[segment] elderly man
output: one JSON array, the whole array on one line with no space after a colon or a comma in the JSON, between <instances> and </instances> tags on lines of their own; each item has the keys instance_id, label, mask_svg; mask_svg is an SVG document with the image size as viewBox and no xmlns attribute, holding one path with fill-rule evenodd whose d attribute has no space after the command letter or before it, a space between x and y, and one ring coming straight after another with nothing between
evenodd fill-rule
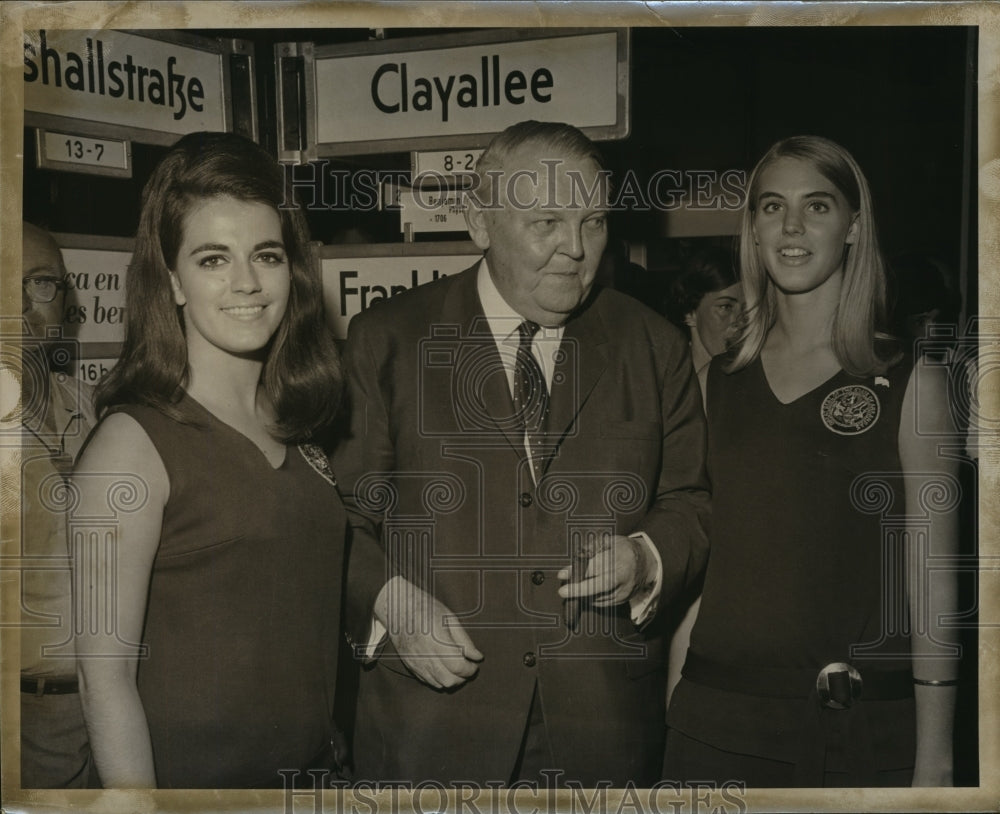
<instances>
[{"instance_id":1,"label":"elderly man","mask_svg":"<svg viewBox=\"0 0 1000 814\"><path fill-rule=\"evenodd\" d=\"M466 271L397 296L351 321L346 353L351 389L351 434L335 451L332 459L352 518L353 538L348 587L348 634L369 657L360 679L355 754L358 780L458 783L500 786L516 782L649 785L659 778L664 734L664 654L655 611L698 574L706 559L705 427L686 343L677 330L636 301L593 284L607 238L607 178L595 147L579 130L565 124L522 122L496 137L477 164L479 184L467 214L469 231L485 257Z\"/></svg>"},{"instance_id":2,"label":"elderly man","mask_svg":"<svg viewBox=\"0 0 1000 814\"><path fill-rule=\"evenodd\" d=\"M66 271L59 247L49 233L28 223L23 224L22 301L21 430L20 462L9 456L5 462L5 481L20 486L22 544L21 553L31 564L22 572L21 681L21 787L26 788L74 788L92 785L92 761L82 714L72 646L70 564L62 484L91 428L96 424L90 388L61 370L68 360L65 344L59 341L66 296Z\"/></svg>"}]
</instances>

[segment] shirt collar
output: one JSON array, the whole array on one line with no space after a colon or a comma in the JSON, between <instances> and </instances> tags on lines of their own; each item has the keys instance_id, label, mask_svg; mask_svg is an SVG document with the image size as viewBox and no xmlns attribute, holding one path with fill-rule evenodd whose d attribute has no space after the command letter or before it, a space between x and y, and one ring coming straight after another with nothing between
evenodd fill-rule
<instances>
[{"instance_id":1,"label":"shirt collar","mask_svg":"<svg viewBox=\"0 0 1000 814\"><path fill-rule=\"evenodd\" d=\"M513 339L516 343L518 326L526 319L516 312L503 297L497 288L490 273L485 256L479 266L477 276L477 289L481 304L492 334L498 345ZM555 328L543 328L539 331L538 338L561 339L565 326L559 326Z\"/></svg>"},{"instance_id":2,"label":"shirt collar","mask_svg":"<svg viewBox=\"0 0 1000 814\"><path fill-rule=\"evenodd\" d=\"M516 333L519 326L523 319L506 301L500 293L492 279L485 256L480 263L477 279L477 285L480 301L492 335L498 343L502 343Z\"/></svg>"},{"instance_id":3,"label":"shirt collar","mask_svg":"<svg viewBox=\"0 0 1000 814\"><path fill-rule=\"evenodd\" d=\"M700 372L704 368L712 361L712 356L702 342L696 328L691 326L691 342L692 362L696 372Z\"/></svg>"}]
</instances>

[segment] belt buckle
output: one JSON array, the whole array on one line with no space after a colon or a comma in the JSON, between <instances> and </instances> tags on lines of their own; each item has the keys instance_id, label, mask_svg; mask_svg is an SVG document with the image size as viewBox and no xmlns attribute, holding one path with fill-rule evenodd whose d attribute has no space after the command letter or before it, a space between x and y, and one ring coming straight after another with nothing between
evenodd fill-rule
<instances>
[{"instance_id":1,"label":"belt buckle","mask_svg":"<svg viewBox=\"0 0 1000 814\"><path fill-rule=\"evenodd\" d=\"M847 709L862 697L863 682L859 671L848 663L836 662L827 665L818 672L816 683L816 689L821 705L834 709Z\"/></svg>"}]
</instances>

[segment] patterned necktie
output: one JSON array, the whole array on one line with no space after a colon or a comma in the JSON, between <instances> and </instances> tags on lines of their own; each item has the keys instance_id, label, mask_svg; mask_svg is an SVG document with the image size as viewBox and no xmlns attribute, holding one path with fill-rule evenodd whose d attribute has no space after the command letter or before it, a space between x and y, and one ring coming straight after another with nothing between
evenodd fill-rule
<instances>
[{"instance_id":1,"label":"patterned necktie","mask_svg":"<svg viewBox=\"0 0 1000 814\"><path fill-rule=\"evenodd\" d=\"M519 340L515 363L513 393L515 412L525 432L531 454L530 456L536 479L540 476L542 455L540 447L543 443L549 406L549 396L543 372L532 352L532 338L541 327L536 323L526 320L518 326Z\"/></svg>"}]
</instances>

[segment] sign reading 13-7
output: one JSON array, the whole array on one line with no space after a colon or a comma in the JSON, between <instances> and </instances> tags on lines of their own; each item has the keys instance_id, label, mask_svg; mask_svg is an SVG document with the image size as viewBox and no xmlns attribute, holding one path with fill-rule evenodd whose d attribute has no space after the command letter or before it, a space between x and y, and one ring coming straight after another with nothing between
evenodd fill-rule
<instances>
[{"instance_id":1,"label":"sign reading 13-7","mask_svg":"<svg viewBox=\"0 0 1000 814\"><path fill-rule=\"evenodd\" d=\"M97 172L101 174L122 177L131 177L130 163L131 153L129 143L121 139L90 138L73 134L37 129L38 166L43 168L79 172Z\"/></svg>"}]
</instances>

